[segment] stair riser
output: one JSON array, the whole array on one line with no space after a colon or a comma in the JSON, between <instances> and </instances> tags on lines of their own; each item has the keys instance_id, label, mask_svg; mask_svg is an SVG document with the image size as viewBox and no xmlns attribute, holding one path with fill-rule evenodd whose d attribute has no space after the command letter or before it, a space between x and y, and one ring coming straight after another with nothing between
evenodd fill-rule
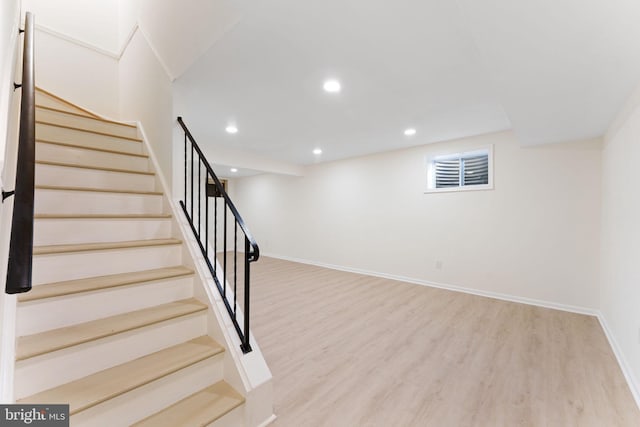
<instances>
[{"instance_id":1,"label":"stair riser","mask_svg":"<svg viewBox=\"0 0 640 427\"><path fill-rule=\"evenodd\" d=\"M87 343L17 362L15 374L15 393L17 399L28 396L81 378L146 355L198 337L206 333L206 317L204 313L185 316L99 340Z\"/></svg>"},{"instance_id":2,"label":"stair riser","mask_svg":"<svg viewBox=\"0 0 640 427\"><path fill-rule=\"evenodd\" d=\"M148 158L121 154L112 153L80 148L70 147L42 142L38 142L36 150L36 160L41 161L47 161L67 163L77 165L92 166L110 168L124 169L149 172L149 163Z\"/></svg>"},{"instance_id":3,"label":"stair riser","mask_svg":"<svg viewBox=\"0 0 640 427\"><path fill-rule=\"evenodd\" d=\"M167 219L147 219L143 220L129 219L36 219L34 226L34 245L38 246L45 245L72 244L99 242L112 242L134 240L145 240L170 238L172 230L171 221L168 217Z\"/></svg>"},{"instance_id":4,"label":"stair riser","mask_svg":"<svg viewBox=\"0 0 640 427\"><path fill-rule=\"evenodd\" d=\"M140 191L154 191L155 187L155 177L150 175L123 173L99 170L38 164L36 166L36 185L64 186L75 187L80 186L101 189L117 190Z\"/></svg>"},{"instance_id":5,"label":"stair riser","mask_svg":"<svg viewBox=\"0 0 640 427\"><path fill-rule=\"evenodd\" d=\"M163 245L150 247L126 249L78 252L61 254L35 255L33 259L33 281L34 285L99 276L133 272L174 266L182 264L182 249L180 245Z\"/></svg>"},{"instance_id":6,"label":"stair riser","mask_svg":"<svg viewBox=\"0 0 640 427\"><path fill-rule=\"evenodd\" d=\"M83 111L79 109L62 102L50 96L36 90L36 104L71 112L85 115L89 115Z\"/></svg>"},{"instance_id":7,"label":"stair riser","mask_svg":"<svg viewBox=\"0 0 640 427\"><path fill-rule=\"evenodd\" d=\"M24 336L116 315L189 298L193 296L193 278L181 278L162 281L139 285L124 286L93 292L75 294L29 302L19 304L17 311L17 336Z\"/></svg>"},{"instance_id":8,"label":"stair riser","mask_svg":"<svg viewBox=\"0 0 640 427\"><path fill-rule=\"evenodd\" d=\"M35 190L35 214L161 214L163 210L163 201L161 195L143 195L135 194L91 192L58 190Z\"/></svg>"},{"instance_id":9,"label":"stair riser","mask_svg":"<svg viewBox=\"0 0 640 427\"><path fill-rule=\"evenodd\" d=\"M77 130L64 128L42 123L36 123L36 135L37 139L50 141L67 143L90 147L119 151L137 154L142 154L142 144L138 141L133 141L116 137Z\"/></svg>"},{"instance_id":10,"label":"stair riser","mask_svg":"<svg viewBox=\"0 0 640 427\"><path fill-rule=\"evenodd\" d=\"M213 383L222 379L222 354L196 364L158 380L79 413L71 417L71 424L75 427L104 427L105 420L111 420L114 425L129 425L157 412Z\"/></svg>"},{"instance_id":11,"label":"stair riser","mask_svg":"<svg viewBox=\"0 0 640 427\"><path fill-rule=\"evenodd\" d=\"M138 133L137 128L107 122L99 120L62 113L42 108L37 108L36 113L36 119L39 121L49 122L103 133L107 133L130 138L138 138Z\"/></svg>"}]
</instances>

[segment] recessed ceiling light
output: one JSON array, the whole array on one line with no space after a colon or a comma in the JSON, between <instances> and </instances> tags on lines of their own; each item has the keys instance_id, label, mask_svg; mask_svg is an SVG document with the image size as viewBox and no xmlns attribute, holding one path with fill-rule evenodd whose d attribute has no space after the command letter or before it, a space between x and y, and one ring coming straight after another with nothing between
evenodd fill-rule
<instances>
[{"instance_id":1,"label":"recessed ceiling light","mask_svg":"<svg viewBox=\"0 0 640 427\"><path fill-rule=\"evenodd\" d=\"M341 85L339 81L332 79L330 80L326 80L323 85L324 90L329 93L339 93L341 90Z\"/></svg>"},{"instance_id":2,"label":"recessed ceiling light","mask_svg":"<svg viewBox=\"0 0 640 427\"><path fill-rule=\"evenodd\" d=\"M322 154L322 150L319 148L317 148L313 150L313 153L314 155L318 155Z\"/></svg>"},{"instance_id":3,"label":"recessed ceiling light","mask_svg":"<svg viewBox=\"0 0 640 427\"><path fill-rule=\"evenodd\" d=\"M228 125L225 129L226 132L230 134L235 134L238 132L238 128L234 125Z\"/></svg>"},{"instance_id":4,"label":"recessed ceiling light","mask_svg":"<svg viewBox=\"0 0 640 427\"><path fill-rule=\"evenodd\" d=\"M405 136L412 136L416 134L417 133L416 129L412 128L409 128L405 130L404 133Z\"/></svg>"},{"instance_id":5,"label":"recessed ceiling light","mask_svg":"<svg viewBox=\"0 0 640 427\"><path fill-rule=\"evenodd\" d=\"M232 168L231 167L230 172L235 173L239 172L238 171L238 169L236 168Z\"/></svg>"}]
</instances>

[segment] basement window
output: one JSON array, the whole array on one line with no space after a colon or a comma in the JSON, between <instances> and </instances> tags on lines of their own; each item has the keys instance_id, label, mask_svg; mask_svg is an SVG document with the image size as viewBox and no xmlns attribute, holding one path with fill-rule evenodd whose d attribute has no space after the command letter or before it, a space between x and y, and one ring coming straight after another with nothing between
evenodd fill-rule
<instances>
[{"instance_id":1,"label":"basement window","mask_svg":"<svg viewBox=\"0 0 640 427\"><path fill-rule=\"evenodd\" d=\"M218 189L214 182L214 181L212 177L208 177L206 188L206 192L208 197L223 197L221 192ZM225 179L221 179L220 182L225 192L229 191L228 190L227 183L229 182Z\"/></svg>"},{"instance_id":2,"label":"basement window","mask_svg":"<svg viewBox=\"0 0 640 427\"><path fill-rule=\"evenodd\" d=\"M471 151L430 156L427 157L427 188L425 192L435 192L458 191L481 190L493 189L493 154L492 146L482 149Z\"/></svg>"}]
</instances>

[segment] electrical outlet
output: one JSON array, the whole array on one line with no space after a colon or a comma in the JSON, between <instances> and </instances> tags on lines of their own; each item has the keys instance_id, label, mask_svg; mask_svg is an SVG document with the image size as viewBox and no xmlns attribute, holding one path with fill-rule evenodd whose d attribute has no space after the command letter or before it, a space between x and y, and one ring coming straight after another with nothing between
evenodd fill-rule
<instances>
[{"instance_id":1,"label":"electrical outlet","mask_svg":"<svg viewBox=\"0 0 640 427\"><path fill-rule=\"evenodd\" d=\"M438 270L442 270L442 268L443 264L441 260L437 260L435 263L435 268Z\"/></svg>"}]
</instances>

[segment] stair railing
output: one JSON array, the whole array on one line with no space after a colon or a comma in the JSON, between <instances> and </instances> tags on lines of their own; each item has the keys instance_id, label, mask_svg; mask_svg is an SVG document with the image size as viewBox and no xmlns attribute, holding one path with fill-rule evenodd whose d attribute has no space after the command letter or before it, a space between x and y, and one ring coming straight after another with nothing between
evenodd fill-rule
<instances>
[{"instance_id":1,"label":"stair railing","mask_svg":"<svg viewBox=\"0 0 640 427\"><path fill-rule=\"evenodd\" d=\"M259 247L227 193L225 188L215 173L181 117L177 117L178 122L184 131L184 197L180 204L195 236L205 260L239 337L242 351L246 353L251 352L250 339L250 264L259 259ZM244 302L242 309L242 328L238 319L238 260L239 250L238 243L239 231L244 237L244 248L240 255L243 259L243 271L240 272L244 283L242 289ZM213 199L213 217L211 217L210 200ZM222 257L220 261L222 272L218 267L218 257ZM222 225L219 224L219 215L222 215ZM210 239L212 239L213 251L210 250ZM227 283L234 288L228 289ZM233 272L228 275L228 268ZM219 200L222 206L218 208ZM217 249L222 249L221 254Z\"/></svg>"},{"instance_id":2,"label":"stair railing","mask_svg":"<svg viewBox=\"0 0 640 427\"><path fill-rule=\"evenodd\" d=\"M7 276L5 292L9 294L25 293L31 290L32 282L33 237L34 223L35 152L35 78L34 55L34 15L27 11L25 19L25 28L20 32L24 34L24 45L22 63L22 84L14 84L14 89L21 88L22 92L20 111L20 118L17 161L15 187L14 191L2 192L3 203L7 197L14 196L14 200L9 251Z\"/></svg>"}]
</instances>

